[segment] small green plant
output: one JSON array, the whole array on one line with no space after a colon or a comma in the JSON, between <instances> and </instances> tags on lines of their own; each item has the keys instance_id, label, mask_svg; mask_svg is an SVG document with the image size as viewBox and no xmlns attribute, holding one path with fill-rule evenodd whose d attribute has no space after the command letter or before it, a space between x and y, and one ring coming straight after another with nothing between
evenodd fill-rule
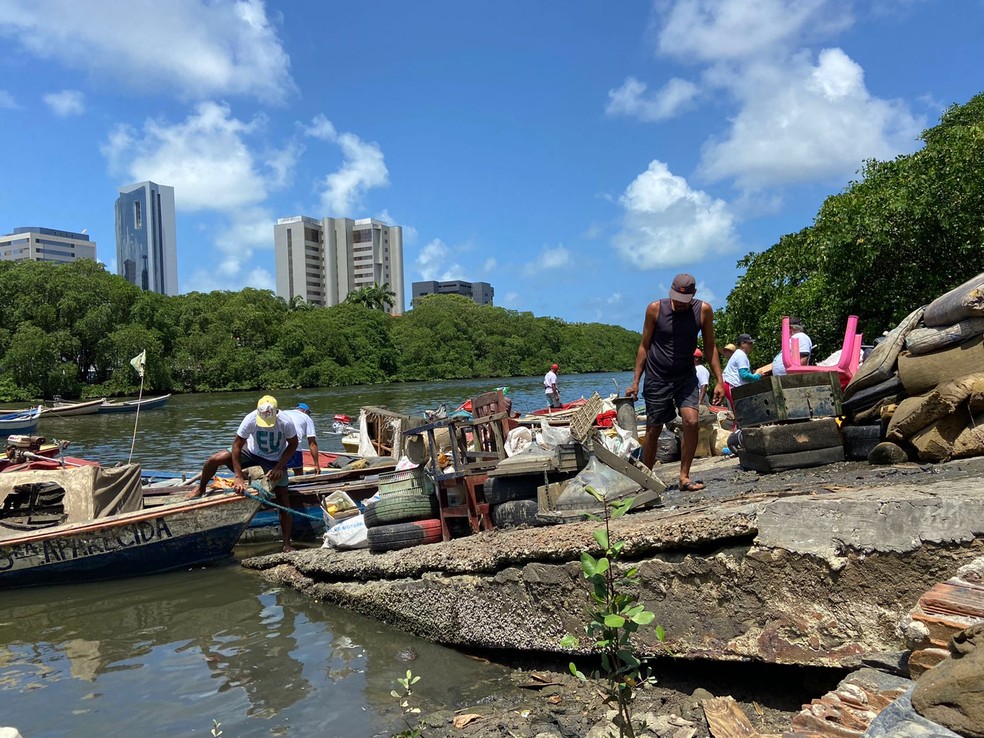
<instances>
[{"instance_id":1,"label":"small green plant","mask_svg":"<svg viewBox=\"0 0 984 738\"><path fill-rule=\"evenodd\" d=\"M219 738L223 735L223 731L220 728L220 724L217 720L213 719L213 723L211 731L211 735L214 738Z\"/></svg>"},{"instance_id":2,"label":"small green plant","mask_svg":"<svg viewBox=\"0 0 984 738\"><path fill-rule=\"evenodd\" d=\"M420 714L420 709L411 705L410 700L413 696L412 686L420 680L420 676L413 675L411 670L407 670L406 677L396 679L397 683L402 687L402 691L391 690L391 695L396 699L403 713L403 718L408 729L395 734L393 738L419 738L423 735L422 730L422 725L418 719L416 726L411 725L410 716Z\"/></svg>"},{"instance_id":3,"label":"small green plant","mask_svg":"<svg viewBox=\"0 0 984 738\"><path fill-rule=\"evenodd\" d=\"M620 573L616 564L625 545L624 541L611 542L611 521L627 513L633 502L633 497L614 504L589 485L585 490L603 505L603 516L590 515L591 519L605 525L592 533L603 555L597 559L587 552L581 554L582 573L591 586L591 604L588 610L589 619L585 627L586 634L594 640L593 647L600 655L602 669L591 674L594 679L604 678L607 683L606 702L615 705L618 713L614 719L620 738L634 738L636 733L632 721L632 705L637 687L654 680L649 671L633 652L631 638L638 628L653 623L655 614L644 607L631 592L639 583L638 567L631 567ZM576 648L580 640L570 633L560 642L563 647ZM570 672L583 681L588 678L571 662ZM657 624L655 634L660 641L665 640L665 631Z\"/></svg>"}]
</instances>

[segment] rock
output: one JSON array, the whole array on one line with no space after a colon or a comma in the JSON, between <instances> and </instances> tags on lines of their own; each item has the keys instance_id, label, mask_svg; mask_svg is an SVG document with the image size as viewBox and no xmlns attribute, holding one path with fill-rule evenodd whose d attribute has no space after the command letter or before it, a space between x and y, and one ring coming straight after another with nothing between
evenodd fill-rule
<instances>
[{"instance_id":1,"label":"rock","mask_svg":"<svg viewBox=\"0 0 984 738\"><path fill-rule=\"evenodd\" d=\"M894 443L886 441L876 445L868 455L868 460L870 464L877 465L888 465L902 463L908 461L908 457L905 451L901 447Z\"/></svg>"},{"instance_id":2,"label":"rock","mask_svg":"<svg viewBox=\"0 0 984 738\"><path fill-rule=\"evenodd\" d=\"M399 651L396 656L396 660L402 662L410 662L416 660L418 653L412 646Z\"/></svg>"},{"instance_id":3,"label":"rock","mask_svg":"<svg viewBox=\"0 0 984 738\"><path fill-rule=\"evenodd\" d=\"M918 682L912 696L912 704L919 714L968 738L984 738L984 623L979 623L955 635L949 642L951 657L925 673Z\"/></svg>"},{"instance_id":4,"label":"rock","mask_svg":"<svg viewBox=\"0 0 984 738\"><path fill-rule=\"evenodd\" d=\"M879 652L866 654L862 656L861 663L865 666L869 667L900 676L908 676L909 672L908 664L909 656L909 651L893 651L891 652Z\"/></svg>"},{"instance_id":5,"label":"rock","mask_svg":"<svg viewBox=\"0 0 984 738\"><path fill-rule=\"evenodd\" d=\"M872 721L869 727L863 734L862 738L959 738L958 734L918 714L913 708L911 701L912 690L909 690L881 711Z\"/></svg>"}]
</instances>

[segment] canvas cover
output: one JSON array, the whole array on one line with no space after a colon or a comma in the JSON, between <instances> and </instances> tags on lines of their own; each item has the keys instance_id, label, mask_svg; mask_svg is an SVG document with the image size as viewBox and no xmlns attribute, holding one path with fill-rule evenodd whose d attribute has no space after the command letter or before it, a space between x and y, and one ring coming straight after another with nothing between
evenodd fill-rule
<instances>
[{"instance_id":1,"label":"canvas cover","mask_svg":"<svg viewBox=\"0 0 984 738\"><path fill-rule=\"evenodd\" d=\"M965 319L975 317L984 317L984 274L979 274L933 301L926 309L923 317L924 323L927 327L944 327L953 325Z\"/></svg>"},{"instance_id":2,"label":"canvas cover","mask_svg":"<svg viewBox=\"0 0 984 738\"><path fill-rule=\"evenodd\" d=\"M107 468L89 466L50 470L33 470L0 474L0 507L7 496L30 485L40 483L55 483L65 490L63 504L67 518L65 523L78 523L142 509L143 499L141 484L141 474L139 464Z\"/></svg>"},{"instance_id":3,"label":"canvas cover","mask_svg":"<svg viewBox=\"0 0 984 738\"><path fill-rule=\"evenodd\" d=\"M932 390L940 384L978 372L984 367L984 336L978 336L961 344L928 354L913 356L902 354L898 360L898 374L908 395L918 395Z\"/></svg>"},{"instance_id":4,"label":"canvas cover","mask_svg":"<svg viewBox=\"0 0 984 738\"><path fill-rule=\"evenodd\" d=\"M881 383L891 378L906 337L910 331L917 327L923 315L924 308L920 307L905 318L870 353L845 389L843 396L843 401L848 401L856 392Z\"/></svg>"}]
</instances>

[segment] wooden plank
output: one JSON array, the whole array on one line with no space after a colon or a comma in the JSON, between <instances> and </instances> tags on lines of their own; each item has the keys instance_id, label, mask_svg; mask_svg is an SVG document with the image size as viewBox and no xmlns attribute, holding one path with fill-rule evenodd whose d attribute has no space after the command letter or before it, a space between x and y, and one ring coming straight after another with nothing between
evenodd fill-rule
<instances>
[{"instance_id":1,"label":"wooden plank","mask_svg":"<svg viewBox=\"0 0 984 738\"><path fill-rule=\"evenodd\" d=\"M760 738L757 731L733 698L729 697L707 699L701 702L712 738Z\"/></svg>"},{"instance_id":2,"label":"wooden plank","mask_svg":"<svg viewBox=\"0 0 984 738\"><path fill-rule=\"evenodd\" d=\"M599 461L621 473L638 483L642 487L660 494L664 492L666 487L665 483L654 475L643 466L641 468L631 461L618 456L606 448L603 441L597 434L592 445L593 451Z\"/></svg>"}]
</instances>

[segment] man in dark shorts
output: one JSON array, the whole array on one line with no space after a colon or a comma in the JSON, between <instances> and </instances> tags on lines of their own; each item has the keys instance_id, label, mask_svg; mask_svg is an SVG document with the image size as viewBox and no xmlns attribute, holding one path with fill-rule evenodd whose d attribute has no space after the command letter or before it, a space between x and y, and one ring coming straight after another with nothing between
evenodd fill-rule
<instances>
[{"instance_id":1,"label":"man in dark shorts","mask_svg":"<svg viewBox=\"0 0 984 738\"><path fill-rule=\"evenodd\" d=\"M638 349L633 383L626 389L626 396L637 397L639 384L644 369L646 377L643 394L646 406L646 431L643 449L643 461L650 469L655 462L658 439L664 424L674 419L679 410L683 426L679 487L681 491L696 491L704 488L703 483L690 480L690 471L698 440L698 407L699 389L694 368L694 354L697 347L698 334L702 335L705 348L710 348L709 363L717 381L714 391L714 404L719 403L725 394L719 354L714 338L713 309L705 302L694 299L696 288L694 277L688 274L679 274L674 278L668 298L654 301L647 307L640 345Z\"/></svg>"},{"instance_id":2,"label":"man in dark shorts","mask_svg":"<svg viewBox=\"0 0 984 738\"><path fill-rule=\"evenodd\" d=\"M287 465L298 445L297 433L294 424L285 416L280 416L277 400L268 394L260 399L255 410L244 417L238 429L231 449L217 452L204 463L198 488L189 498L199 497L205 494L207 486L221 466L228 466L234 473L233 489L242 495L247 486L242 469L252 466L259 466L265 471L270 484L274 486L277 503L283 508L289 508ZM282 509L278 510L283 536L283 551L291 551L292 515Z\"/></svg>"}]
</instances>

